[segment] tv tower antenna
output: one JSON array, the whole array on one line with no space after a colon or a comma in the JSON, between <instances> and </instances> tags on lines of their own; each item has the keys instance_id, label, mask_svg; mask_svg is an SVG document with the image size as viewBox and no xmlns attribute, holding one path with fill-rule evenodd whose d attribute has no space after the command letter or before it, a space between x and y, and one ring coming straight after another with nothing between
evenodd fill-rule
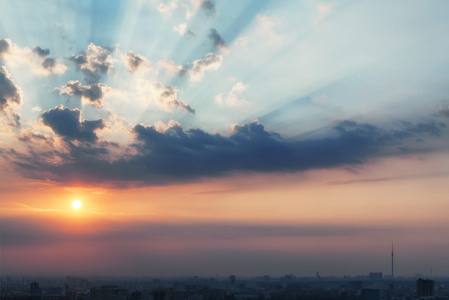
<instances>
[{"instance_id":1,"label":"tv tower antenna","mask_svg":"<svg viewBox=\"0 0 449 300\"><path fill-rule=\"evenodd\" d=\"M393 280L394 277L394 259L393 244L393 240L392 242L391 258L391 276Z\"/></svg>"}]
</instances>

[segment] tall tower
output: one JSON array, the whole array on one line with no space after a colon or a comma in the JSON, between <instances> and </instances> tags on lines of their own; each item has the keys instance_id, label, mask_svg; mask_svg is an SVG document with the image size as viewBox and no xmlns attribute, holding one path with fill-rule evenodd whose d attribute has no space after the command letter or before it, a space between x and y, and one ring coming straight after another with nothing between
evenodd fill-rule
<instances>
[{"instance_id":1,"label":"tall tower","mask_svg":"<svg viewBox=\"0 0 449 300\"><path fill-rule=\"evenodd\" d=\"M393 280L394 277L394 259L393 244L393 240L392 242L391 258L391 276Z\"/></svg>"}]
</instances>

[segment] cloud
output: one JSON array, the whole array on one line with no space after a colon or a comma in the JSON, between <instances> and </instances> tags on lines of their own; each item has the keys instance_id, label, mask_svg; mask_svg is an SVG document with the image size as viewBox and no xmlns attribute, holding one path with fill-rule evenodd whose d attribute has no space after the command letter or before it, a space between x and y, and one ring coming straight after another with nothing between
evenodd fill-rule
<instances>
[{"instance_id":1,"label":"cloud","mask_svg":"<svg viewBox=\"0 0 449 300\"><path fill-rule=\"evenodd\" d=\"M187 30L187 24L185 23L181 23L173 27L173 31L178 33L181 36L185 36L187 35L189 37L195 37L195 33L190 30Z\"/></svg>"},{"instance_id":2,"label":"cloud","mask_svg":"<svg viewBox=\"0 0 449 300\"><path fill-rule=\"evenodd\" d=\"M38 133L35 132L29 129L26 129L19 135L17 137L18 140L25 143L30 143L34 142L41 143L43 142L49 144L49 145L53 145L53 140L48 136L44 134Z\"/></svg>"},{"instance_id":3,"label":"cloud","mask_svg":"<svg viewBox=\"0 0 449 300\"><path fill-rule=\"evenodd\" d=\"M154 127L155 128L157 132L164 133L168 130L173 127L182 127L182 126L179 122L172 120L170 120L167 124L161 121L159 121L155 122Z\"/></svg>"},{"instance_id":4,"label":"cloud","mask_svg":"<svg viewBox=\"0 0 449 300\"><path fill-rule=\"evenodd\" d=\"M158 11L161 13L167 13L174 9L175 9L179 6L174 2L170 2L170 3L166 5L162 3L159 3L158 7Z\"/></svg>"},{"instance_id":5,"label":"cloud","mask_svg":"<svg viewBox=\"0 0 449 300\"><path fill-rule=\"evenodd\" d=\"M41 57L45 57L49 55L50 54L50 50L48 49L44 49L38 46L35 46L32 51L36 54Z\"/></svg>"},{"instance_id":6,"label":"cloud","mask_svg":"<svg viewBox=\"0 0 449 300\"><path fill-rule=\"evenodd\" d=\"M449 118L449 105L447 108L439 107L434 114L436 116L440 117L444 117Z\"/></svg>"},{"instance_id":7,"label":"cloud","mask_svg":"<svg viewBox=\"0 0 449 300\"><path fill-rule=\"evenodd\" d=\"M65 94L71 96L77 96L81 97L81 100L86 102L95 106L101 107L103 105L104 95L103 88L107 86L99 83L95 83L88 86L82 86L79 81L69 81L63 86L59 88L60 94L61 95Z\"/></svg>"},{"instance_id":8,"label":"cloud","mask_svg":"<svg viewBox=\"0 0 449 300\"><path fill-rule=\"evenodd\" d=\"M0 69L0 111L4 112L6 108L12 106L19 106L21 103L22 93L19 87L15 84L5 66L1 66Z\"/></svg>"},{"instance_id":9,"label":"cloud","mask_svg":"<svg viewBox=\"0 0 449 300\"><path fill-rule=\"evenodd\" d=\"M150 62L146 57L135 53L131 51L128 51L125 55L124 57L125 65L131 72L141 72L150 71L152 68L151 60Z\"/></svg>"},{"instance_id":10,"label":"cloud","mask_svg":"<svg viewBox=\"0 0 449 300\"><path fill-rule=\"evenodd\" d=\"M195 110L191 108L188 104L183 101L178 99L177 93L177 89L174 87L169 85L167 86L159 82L154 82L150 84L144 82L144 88L156 102L156 104L165 109L166 111L171 112L173 108L181 108L191 113L195 113Z\"/></svg>"},{"instance_id":11,"label":"cloud","mask_svg":"<svg viewBox=\"0 0 449 300\"><path fill-rule=\"evenodd\" d=\"M233 107L239 107L250 104L249 103L249 102L242 98L240 98L240 95L247 89L249 85L246 85L241 82L237 82L232 88L225 99L223 99L223 95L221 94L217 95L215 98L215 102L220 105L225 105Z\"/></svg>"},{"instance_id":12,"label":"cloud","mask_svg":"<svg viewBox=\"0 0 449 300\"><path fill-rule=\"evenodd\" d=\"M178 73L183 72L182 74L186 74L185 73L183 70L185 69L181 66L177 66L172 60L159 60L157 63L159 68L163 69L163 70L169 74L173 75Z\"/></svg>"},{"instance_id":13,"label":"cloud","mask_svg":"<svg viewBox=\"0 0 449 300\"><path fill-rule=\"evenodd\" d=\"M200 6L203 11L205 11L206 15L213 15L216 13L215 4L215 0L202 0Z\"/></svg>"},{"instance_id":14,"label":"cloud","mask_svg":"<svg viewBox=\"0 0 449 300\"><path fill-rule=\"evenodd\" d=\"M5 39L1 39L0 42L0 57L1 57L10 51L10 45L9 40Z\"/></svg>"},{"instance_id":15,"label":"cloud","mask_svg":"<svg viewBox=\"0 0 449 300\"><path fill-rule=\"evenodd\" d=\"M99 82L101 74L106 74L112 70L112 49L95 45L94 43L90 43L86 51L83 52L78 55L70 57L70 60L75 64L77 68L83 72L84 76L84 80L88 83L95 83Z\"/></svg>"},{"instance_id":16,"label":"cloud","mask_svg":"<svg viewBox=\"0 0 449 300\"><path fill-rule=\"evenodd\" d=\"M54 74L62 74L66 72L67 68L68 67L58 62L53 58L49 58L47 57L41 62L40 67L37 72L39 72L45 75Z\"/></svg>"},{"instance_id":17,"label":"cloud","mask_svg":"<svg viewBox=\"0 0 449 300\"><path fill-rule=\"evenodd\" d=\"M330 13L334 5L334 3L332 2L322 2L316 5L316 9L321 13L325 14Z\"/></svg>"},{"instance_id":18,"label":"cloud","mask_svg":"<svg viewBox=\"0 0 449 300\"><path fill-rule=\"evenodd\" d=\"M8 71L5 66L0 66L0 112L5 116L7 120L7 124L14 127L20 127L20 116L15 113L15 109L21 105L22 99L22 92L19 87L15 84L10 75Z\"/></svg>"},{"instance_id":19,"label":"cloud","mask_svg":"<svg viewBox=\"0 0 449 300\"><path fill-rule=\"evenodd\" d=\"M54 133L68 140L74 140L90 142L94 142L98 140L98 138L95 132L100 129L103 129L106 125L104 119L95 120L91 121L87 120L81 120L81 111L78 109L73 109L65 108L61 105L42 113L42 120L43 124L51 128Z\"/></svg>"},{"instance_id":20,"label":"cloud","mask_svg":"<svg viewBox=\"0 0 449 300\"><path fill-rule=\"evenodd\" d=\"M192 12L189 6L190 5L184 4L183 3L183 7L184 7L186 11L185 16L186 20L189 20L194 14L194 12Z\"/></svg>"},{"instance_id":21,"label":"cloud","mask_svg":"<svg viewBox=\"0 0 449 300\"><path fill-rule=\"evenodd\" d=\"M432 122L404 125L400 123L400 130L385 130L373 125L357 123L353 121L340 121L327 129L327 134L321 134L316 139L294 140L285 139L277 133L268 131L257 121L232 127L229 136L207 133L199 129L184 130L180 123L172 121L167 124L159 122L153 126L138 124L133 127L134 142L127 147L136 149L112 160L107 158L111 145L70 146L69 153L70 157L55 163L44 165L29 158L20 166L29 177L44 178L45 171L51 174L51 180L69 182L75 173L77 178L84 178L86 184L115 183L120 182L147 185L155 185L242 172L299 172L304 170L342 167L358 165L377 157L408 154L431 150L432 144L416 143L417 139L433 137L437 134L443 135L448 129L441 124ZM95 142L97 138L94 131L104 127L104 120L80 122L80 111L67 109L60 106L43 114L44 123L52 128L55 133L69 140L75 140ZM10 161L16 161L11 153ZM398 134L403 131L409 135Z\"/></svg>"},{"instance_id":22,"label":"cloud","mask_svg":"<svg viewBox=\"0 0 449 300\"><path fill-rule=\"evenodd\" d=\"M2 39L0 42L0 57L2 57L7 61L11 63L19 62L28 64L35 73L41 75L62 74L67 71L67 66L57 61L56 59L48 57L50 53L50 49L44 49L38 46L35 46L32 51L28 48L22 48L13 43L8 39Z\"/></svg>"},{"instance_id":23,"label":"cloud","mask_svg":"<svg viewBox=\"0 0 449 300\"><path fill-rule=\"evenodd\" d=\"M317 24L321 22L326 19L328 15L332 12L334 8L337 4L337 2L333 1L322 1L316 5L316 9L317 9L319 15L318 16L315 20L315 24Z\"/></svg>"},{"instance_id":24,"label":"cloud","mask_svg":"<svg viewBox=\"0 0 449 300\"><path fill-rule=\"evenodd\" d=\"M209 38L212 42L215 48L222 49L220 50L225 50L227 49L224 41L216 29L211 28L208 36Z\"/></svg>"},{"instance_id":25,"label":"cloud","mask_svg":"<svg viewBox=\"0 0 449 300\"><path fill-rule=\"evenodd\" d=\"M187 28L187 24L185 23L181 23L173 27L173 31L178 32L180 36L184 36L186 33Z\"/></svg>"},{"instance_id":26,"label":"cloud","mask_svg":"<svg viewBox=\"0 0 449 300\"><path fill-rule=\"evenodd\" d=\"M258 24L257 33L258 39L270 44L278 44L282 43L285 39L285 37L277 33L275 29L276 24L274 20L270 17L265 15L259 15L258 13L257 18Z\"/></svg>"},{"instance_id":27,"label":"cloud","mask_svg":"<svg viewBox=\"0 0 449 300\"><path fill-rule=\"evenodd\" d=\"M185 66L181 67L180 72L181 75L187 74L192 81L197 81L201 80L206 70L215 70L219 69L222 63L223 59L223 55L217 55L213 53L207 53L203 59L196 60L190 65Z\"/></svg>"},{"instance_id":28,"label":"cloud","mask_svg":"<svg viewBox=\"0 0 449 300\"><path fill-rule=\"evenodd\" d=\"M434 122L413 124L409 122L399 121L401 129L392 131L392 135L397 139L405 139L419 135L435 136L436 137L442 135L442 129L447 127L444 123L436 123Z\"/></svg>"}]
</instances>

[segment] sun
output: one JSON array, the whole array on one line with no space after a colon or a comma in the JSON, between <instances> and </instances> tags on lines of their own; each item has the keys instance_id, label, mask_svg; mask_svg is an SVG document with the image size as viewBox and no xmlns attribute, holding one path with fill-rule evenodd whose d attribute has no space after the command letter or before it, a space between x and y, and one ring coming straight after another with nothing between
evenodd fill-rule
<instances>
[{"instance_id":1,"label":"sun","mask_svg":"<svg viewBox=\"0 0 449 300\"><path fill-rule=\"evenodd\" d=\"M79 209L80 209L82 205L81 201L77 200L76 200L72 202L72 206L73 208L78 210Z\"/></svg>"}]
</instances>

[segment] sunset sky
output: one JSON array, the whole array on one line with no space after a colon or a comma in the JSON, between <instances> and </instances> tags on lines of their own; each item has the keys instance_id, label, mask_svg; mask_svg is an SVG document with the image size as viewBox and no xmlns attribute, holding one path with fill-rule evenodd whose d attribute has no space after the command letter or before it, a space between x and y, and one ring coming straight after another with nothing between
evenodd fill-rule
<instances>
[{"instance_id":1,"label":"sunset sky","mask_svg":"<svg viewBox=\"0 0 449 300\"><path fill-rule=\"evenodd\" d=\"M449 275L449 1L336 1L141 0L115 1L59 0L0 0L0 154L1 274L22 275L151 275L249 276L293 274L303 276L355 275L376 272L391 273L391 243L395 250L395 276L422 274ZM79 209L71 205L76 199L82 203Z\"/></svg>"}]
</instances>

